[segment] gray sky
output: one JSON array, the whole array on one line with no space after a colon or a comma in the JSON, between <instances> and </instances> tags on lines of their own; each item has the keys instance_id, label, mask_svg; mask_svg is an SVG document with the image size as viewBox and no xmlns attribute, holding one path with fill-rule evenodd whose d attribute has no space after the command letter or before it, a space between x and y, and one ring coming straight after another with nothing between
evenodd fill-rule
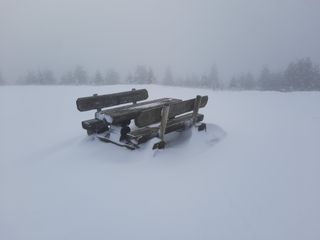
<instances>
[{"instance_id":1,"label":"gray sky","mask_svg":"<svg viewBox=\"0 0 320 240\"><path fill-rule=\"evenodd\" d=\"M235 73L250 71L256 73L264 64L276 70L284 68L290 61L309 56L315 63L320 63L320 0L157 0L0 0L0 70L6 78L14 79L29 70L48 68L60 73L73 67L78 64L82 65L92 72L98 69L104 70L113 67L124 74L133 69L139 64L152 66L159 75L167 66L171 66L175 73L179 75L206 72L212 64L216 64L222 77L227 79Z\"/></svg>"}]
</instances>

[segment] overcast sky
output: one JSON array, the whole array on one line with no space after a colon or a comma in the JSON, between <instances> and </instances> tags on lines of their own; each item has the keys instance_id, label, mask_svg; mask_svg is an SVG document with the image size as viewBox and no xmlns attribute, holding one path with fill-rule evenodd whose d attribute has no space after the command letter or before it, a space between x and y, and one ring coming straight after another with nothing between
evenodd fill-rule
<instances>
[{"instance_id":1,"label":"overcast sky","mask_svg":"<svg viewBox=\"0 0 320 240\"><path fill-rule=\"evenodd\" d=\"M290 61L309 56L315 63L320 63L320 0L314 0L121 0L0 0L0 70L6 78L13 79L29 70L49 68L59 73L72 68L78 64L85 66L89 71L104 70L113 67L124 74L132 70L139 64L152 66L159 75L167 66L171 66L175 73L180 74L202 73L209 70L212 64L216 64L222 78L228 78L235 73L250 71L258 72L264 64L275 70L284 68Z\"/></svg>"}]
</instances>

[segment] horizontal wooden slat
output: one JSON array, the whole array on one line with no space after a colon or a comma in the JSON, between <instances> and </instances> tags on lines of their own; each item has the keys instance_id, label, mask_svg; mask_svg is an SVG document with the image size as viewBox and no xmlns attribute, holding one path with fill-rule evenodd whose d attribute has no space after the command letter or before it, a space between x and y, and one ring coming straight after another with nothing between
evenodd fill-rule
<instances>
[{"instance_id":1,"label":"horizontal wooden slat","mask_svg":"<svg viewBox=\"0 0 320 240\"><path fill-rule=\"evenodd\" d=\"M140 127L144 127L153 124L157 123L161 121L161 114L162 106L157 107L152 109L148 109L142 112L135 118L135 122L136 126ZM193 111L195 102L195 98L193 99L188 100L172 103L170 103L169 118L169 119L181 114ZM208 96L203 96L201 99L200 108L201 108L205 107L208 101Z\"/></svg>"},{"instance_id":2,"label":"horizontal wooden slat","mask_svg":"<svg viewBox=\"0 0 320 240\"><path fill-rule=\"evenodd\" d=\"M148 97L148 93L146 89L141 89L139 90L135 90L117 93L102 95L93 96L80 98L77 99L76 104L79 111L85 111L110 107L122 104L135 102L147 99Z\"/></svg>"},{"instance_id":3,"label":"horizontal wooden slat","mask_svg":"<svg viewBox=\"0 0 320 240\"><path fill-rule=\"evenodd\" d=\"M189 127L193 124L191 122L193 114L189 113L175 118L168 121L167 126L165 132L165 134L176 131L181 130L182 130L187 127ZM159 126L155 126L157 127L146 127L135 130L129 133L128 132L128 136L132 138L137 140L139 144L143 143L147 141L152 138L157 136L159 132ZM204 117L204 115L202 114L198 114L197 117L196 122L198 122L203 121ZM188 120L190 123L190 125L187 125Z\"/></svg>"}]
</instances>

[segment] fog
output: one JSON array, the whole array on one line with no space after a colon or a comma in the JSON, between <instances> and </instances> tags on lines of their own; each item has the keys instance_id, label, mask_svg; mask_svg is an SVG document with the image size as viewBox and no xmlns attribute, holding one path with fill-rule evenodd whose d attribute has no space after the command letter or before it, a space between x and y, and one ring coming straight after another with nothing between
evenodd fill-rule
<instances>
[{"instance_id":1,"label":"fog","mask_svg":"<svg viewBox=\"0 0 320 240\"><path fill-rule=\"evenodd\" d=\"M264 65L276 70L285 67L290 61L309 56L315 63L320 63L320 13L320 2L316 0L231 0L227 1L219 0L99 0L0 0L0 71L7 81L14 81L28 71L40 69L51 69L59 74L79 64L85 67L88 71L93 72L99 69L104 70L111 67L124 74L130 72L139 64L151 66L157 74L162 74L169 65L175 74L182 75L209 71L213 64L218 67L220 79L228 79L235 74L249 71L257 74Z\"/></svg>"}]
</instances>

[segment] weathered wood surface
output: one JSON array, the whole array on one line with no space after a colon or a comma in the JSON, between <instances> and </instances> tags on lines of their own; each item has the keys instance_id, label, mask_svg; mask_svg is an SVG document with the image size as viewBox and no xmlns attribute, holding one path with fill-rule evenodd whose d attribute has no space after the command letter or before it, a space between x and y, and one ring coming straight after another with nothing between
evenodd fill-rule
<instances>
[{"instance_id":1,"label":"weathered wood surface","mask_svg":"<svg viewBox=\"0 0 320 240\"><path fill-rule=\"evenodd\" d=\"M127 103L134 103L138 101L144 100L148 98L148 93L146 89L141 89L139 90L133 90L124 92L102 95L97 95L88 97L78 98L76 102L77 107L79 111L85 111L105 108Z\"/></svg>"},{"instance_id":2,"label":"weathered wood surface","mask_svg":"<svg viewBox=\"0 0 320 240\"><path fill-rule=\"evenodd\" d=\"M189 113L172 119L168 121L166 126L165 133L166 134L176 131L183 130L188 127L192 126L193 117L193 113ZM136 140L139 144L143 143L147 141L152 138L157 137L159 134L160 126L155 126L157 127L146 127L135 130L129 133L128 134L129 137ZM197 114L196 121L197 122L203 121L205 115L201 114Z\"/></svg>"},{"instance_id":3,"label":"weathered wood surface","mask_svg":"<svg viewBox=\"0 0 320 240\"><path fill-rule=\"evenodd\" d=\"M175 131L181 130L187 127L191 127L193 122L192 121L193 117L193 113L189 113L175 118L169 121L166 128L165 134ZM196 118L196 122L199 122L203 121L204 117L204 115L202 114L197 114Z\"/></svg>"},{"instance_id":4,"label":"weathered wood surface","mask_svg":"<svg viewBox=\"0 0 320 240\"><path fill-rule=\"evenodd\" d=\"M140 113L135 119L135 125L138 127L143 127L160 122L161 120L161 116L162 106L160 106L152 109L148 109ZM171 103L170 102L169 119L170 119L178 115L189 112L194 110L196 100L195 98L193 99ZM200 101L199 108L201 108L205 107L208 101L208 96L202 96Z\"/></svg>"},{"instance_id":5,"label":"weathered wood surface","mask_svg":"<svg viewBox=\"0 0 320 240\"><path fill-rule=\"evenodd\" d=\"M113 108L104 110L98 113L97 112L98 118L105 118L109 120L111 124L120 124L129 120L134 119L142 112L148 109L160 108L160 109L166 104L170 104L180 102L183 100L171 98L160 98L162 99L158 99L149 101L145 101L140 103Z\"/></svg>"},{"instance_id":6,"label":"weathered wood surface","mask_svg":"<svg viewBox=\"0 0 320 240\"><path fill-rule=\"evenodd\" d=\"M146 127L144 128L138 129L131 132L127 134L130 137L128 138L135 139L139 145L146 142L152 138L158 136L159 131L159 127Z\"/></svg>"},{"instance_id":7,"label":"weathered wood surface","mask_svg":"<svg viewBox=\"0 0 320 240\"><path fill-rule=\"evenodd\" d=\"M167 104L165 105L164 105L161 111L161 120L159 132L159 136L162 141L164 141L165 130L166 130L169 114L170 106L171 105Z\"/></svg>"},{"instance_id":8,"label":"weathered wood surface","mask_svg":"<svg viewBox=\"0 0 320 240\"><path fill-rule=\"evenodd\" d=\"M199 95L198 94L195 100L193 112L193 124L195 124L197 119L197 114L198 114L201 103L201 101L202 97Z\"/></svg>"},{"instance_id":9,"label":"weathered wood surface","mask_svg":"<svg viewBox=\"0 0 320 240\"><path fill-rule=\"evenodd\" d=\"M95 134L93 133L98 133L106 131L109 129L108 126L107 122L101 120L95 119L89 119L91 120L82 121L82 127L86 130L87 130L88 135Z\"/></svg>"}]
</instances>

